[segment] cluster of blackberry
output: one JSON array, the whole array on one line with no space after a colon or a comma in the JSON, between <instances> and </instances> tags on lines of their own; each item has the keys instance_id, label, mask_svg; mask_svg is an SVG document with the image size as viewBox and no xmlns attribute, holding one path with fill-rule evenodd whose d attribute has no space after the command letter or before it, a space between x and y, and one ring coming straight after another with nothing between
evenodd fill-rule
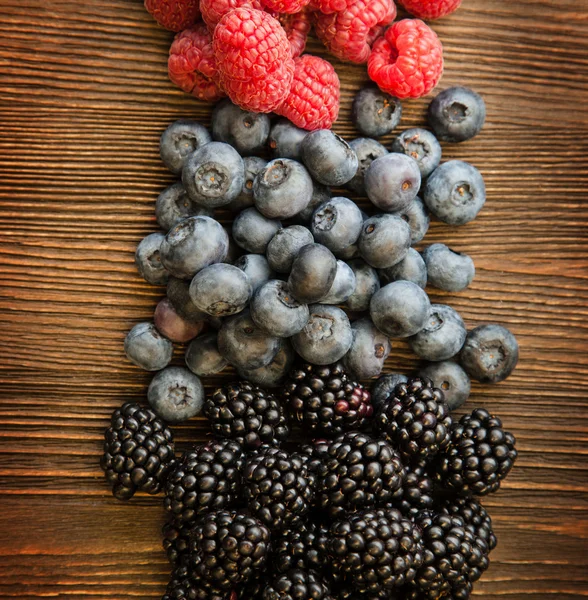
<instances>
[{"instance_id":1,"label":"cluster of blackberry","mask_svg":"<svg viewBox=\"0 0 588 600\"><path fill-rule=\"evenodd\" d=\"M453 422L442 392L425 379L415 378L399 382L381 401L373 417L369 393L359 384L347 385L348 375L339 363L324 368L302 363L291 371L283 393L284 404L271 394L243 380L217 390L206 399L206 409L215 439L175 457L172 432L157 415L130 402L114 413L105 437L105 452L102 465L116 497L128 500L137 490L153 494L164 491L164 507L170 518L163 530L163 546L174 569L163 600L344 600L352 597L361 600L468 598L474 584L488 567L490 551L497 545L490 518L477 498L497 490L517 457L514 436L503 429L500 420L481 408ZM343 420L332 410L333 402L351 402L358 397L371 411ZM289 415L316 426L297 433L298 445L291 444ZM316 414L328 415L316 421Z\"/></svg>"}]
</instances>

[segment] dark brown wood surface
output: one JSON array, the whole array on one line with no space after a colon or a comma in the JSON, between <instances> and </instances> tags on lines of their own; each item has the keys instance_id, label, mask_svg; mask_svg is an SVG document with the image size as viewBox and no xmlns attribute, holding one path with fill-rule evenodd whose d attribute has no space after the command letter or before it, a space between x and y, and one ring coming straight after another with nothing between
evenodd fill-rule
<instances>
[{"instance_id":1,"label":"dark brown wood surface","mask_svg":"<svg viewBox=\"0 0 588 600\"><path fill-rule=\"evenodd\" d=\"M155 229L154 200L171 178L158 159L158 135L178 117L209 118L210 109L176 90L166 78L166 56L172 35L159 28L143 10L141 0L0 0L0 598L160 598L169 572L159 536L164 517L159 498L139 496L127 505L113 500L98 468L102 434L113 408L128 400L143 400L150 376L129 364L122 351L124 336L134 323L148 319L164 290L148 286L135 272L132 253L140 238ZM496 412L516 435L521 458L501 491L486 500L500 540L491 567L476 588L477 597L515 600L588 597L588 441L587 278L588 30L585 11L578 0L464 0L462 9L434 25L445 47L446 72L440 88L461 82L484 94L488 109L487 125L479 138L461 145L444 145L444 158L464 158L480 168L487 182L488 201L478 220L459 229L435 223L426 242L442 241L474 256L478 275L468 291L453 295L432 293L432 298L453 304L471 326L487 321L503 322L517 334L521 347L520 366L508 381L495 387L475 385L468 407L480 404ZM350 139L355 135L349 121L350 98L366 79L364 68L336 63L343 89L341 117L336 129ZM423 123L427 100L405 102L401 129ZM417 363L403 343L394 343L389 369L410 371ZM206 435L206 423L198 420L177 428L181 446ZM315 41L309 50L321 52Z\"/></svg>"}]
</instances>

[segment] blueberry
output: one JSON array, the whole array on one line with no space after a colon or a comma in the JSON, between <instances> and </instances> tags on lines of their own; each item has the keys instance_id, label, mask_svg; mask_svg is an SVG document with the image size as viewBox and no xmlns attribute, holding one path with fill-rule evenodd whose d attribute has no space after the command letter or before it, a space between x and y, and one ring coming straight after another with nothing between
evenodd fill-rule
<instances>
[{"instance_id":1,"label":"blueberry","mask_svg":"<svg viewBox=\"0 0 588 600\"><path fill-rule=\"evenodd\" d=\"M271 129L269 139L269 145L272 155L276 158L289 158L297 160L301 160L301 145L308 132L295 126L289 121L285 119L280 119Z\"/></svg>"},{"instance_id":2,"label":"blueberry","mask_svg":"<svg viewBox=\"0 0 588 600\"><path fill-rule=\"evenodd\" d=\"M507 378L517 365L519 354L518 342L513 334L505 327L495 324L490 324L477 327L469 332L460 355L461 364L470 377L484 383L497 383Z\"/></svg>"},{"instance_id":3,"label":"blueberry","mask_svg":"<svg viewBox=\"0 0 588 600\"><path fill-rule=\"evenodd\" d=\"M249 310L244 311L225 320L218 334L218 348L222 356L238 369L256 369L268 365L275 357L281 346L280 338L269 335L256 325L252 319Z\"/></svg>"},{"instance_id":4,"label":"blueberry","mask_svg":"<svg viewBox=\"0 0 588 600\"><path fill-rule=\"evenodd\" d=\"M297 223L305 224L309 223L316 208L325 202L331 199L331 189L315 181L313 181L313 195L307 207L291 219Z\"/></svg>"},{"instance_id":5,"label":"blueberry","mask_svg":"<svg viewBox=\"0 0 588 600\"><path fill-rule=\"evenodd\" d=\"M358 169L355 175L345 186L355 193L362 196L366 196L365 183L365 173L374 160L388 154L388 150L381 144L375 140L370 138L356 138L350 142L350 146L354 151L358 157L359 165Z\"/></svg>"},{"instance_id":6,"label":"blueberry","mask_svg":"<svg viewBox=\"0 0 588 600\"><path fill-rule=\"evenodd\" d=\"M348 352L353 340L353 336L348 317L342 310L334 306L316 304L310 306L310 318L303 330L291 338L292 343L297 353L306 361L316 365L322 365L331 364L339 360Z\"/></svg>"},{"instance_id":7,"label":"blueberry","mask_svg":"<svg viewBox=\"0 0 588 600\"><path fill-rule=\"evenodd\" d=\"M218 349L217 336L217 332L212 332L203 335L192 341L186 350L185 357L185 361L188 368L197 376L202 377L214 375L224 370L229 364L227 360L222 357Z\"/></svg>"},{"instance_id":8,"label":"blueberry","mask_svg":"<svg viewBox=\"0 0 588 600\"><path fill-rule=\"evenodd\" d=\"M390 214L380 214L367 219L364 223L359 237L358 244L360 254L367 263L376 268L384 268L393 266L402 260L406 255L410 246L410 229L407 223L399 216Z\"/></svg>"},{"instance_id":9,"label":"blueberry","mask_svg":"<svg viewBox=\"0 0 588 600\"><path fill-rule=\"evenodd\" d=\"M307 324L309 317L309 310L307 305L298 302L291 293L286 282L279 280L271 280L258 288L251 301L250 309L251 317L258 327L267 333L280 338L287 338L299 332Z\"/></svg>"},{"instance_id":10,"label":"blueberry","mask_svg":"<svg viewBox=\"0 0 588 600\"><path fill-rule=\"evenodd\" d=\"M235 105L227 98L217 103L213 110L211 126L213 139L231 145L243 156L254 154L264 147L270 132L270 120L267 114L258 113L246 111Z\"/></svg>"},{"instance_id":11,"label":"blueberry","mask_svg":"<svg viewBox=\"0 0 588 600\"><path fill-rule=\"evenodd\" d=\"M268 218L277 218L284 219L292 217L306 208L312 199L313 191L313 183L310 175L304 166L300 163L291 159L275 159L267 164L265 168L259 173L254 182L253 192L255 205L258 211Z\"/></svg>"},{"instance_id":12,"label":"blueberry","mask_svg":"<svg viewBox=\"0 0 588 600\"><path fill-rule=\"evenodd\" d=\"M310 227L315 240L328 248L336 254L356 242L360 234L363 222L362 213L354 202L344 197L335 197L321 205L316 209L312 217Z\"/></svg>"},{"instance_id":13,"label":"blueberry","mask_svg":"<svg viewBox=\"0 0 588 600\"><path fill-rule=\"evenodd\" d=\"M382 375L372 384L371 391L371 402L376 412L379 410L379 407L388 402L390 396L394 391L398 384L407 382L408 378L404 375L396 373L387 373L389 374Z\"/></svg>"},{"instance_id":14,"label":"blueberry","mask_svg":"<svg viewBox=\"0 0 588 600\"><path fill-rule=\"evenodd\" d=\"M370 86L362 89L356 94L352 106L352 121L359 132L363 135L370 137L380 137L389 133L395 129L401 120L402 110L401 104L398 99L383 92L377 86Z\"/></svg>"},{"instance_id":15,"label":"blueberry","mask_svg":"<svg viewBox=\"0 0 588 600\"><path fill-rule=\"evenodd\" d=\"M423 199L430 212L442 221L450 225L462 225L471 221L475 218L485 203L486 197L485 183L481 174L473 165L459 160L451 160L440 165L427 180L424 190Z\"/></svg>"},{"instance_id":16,"label":"blueberry","mask_svg":"<svg viewBox=\"0 0 588 600\"><path fill-rule=\"evenodd\" d=\"M355 291L356 283L356 275L348 264L341 260L337 260L337 269L334 281L327 295L320 300L319 304L330 304L335 305L345 303Z\"/></svg>"},{"instance_id":17,"label":"blueberry","mask_svg":"<svg viewBox=\"0 0 588 600\"><path fill-rule=\"evenodd\" d=\"M405 210L415 198L421 185L421 176L417 161L403 154L391 153L374 160L366 171L365 178L365 187L368 198L377 207L386 212L399 212Z\"/></svg>"},{"instance_id":18,"label":"blueberry","mask_svg":"<svg viewBox=\"0 0 588 600\"><path fill-rule=\"evenodd\" d=\"M264 254L269 243L276 233L281 227L280 221L266 218L255 208L251 207L244 210L235 217L232 228L232 236L236 243L244 249L251 253L258 254Z\"/></svg>"},{"instance_id":19,"label":"blueberry","mask_svg":"<svg viewBox=\"0 0 588 600\"><path fill-rule=\"evenodd\" d=\"M205 321L192 322L182 318L174 308L170 300L166 297L157 304L154 314L154 323L159 332L173 342L182 343L188 342L200 334L205 325Z\"/></svg>"},{"instance_id":20,"label":"blueberry","mask_svg":"<svg viewBox=\"0 0 588 600\"><path fill-rule=\"evenodd\" d=\"M160 249L165 237L162 233L153 233L145 237L138 245L135 254L135 263L140 274L146 281L154 285L162 285L166 284L169 278L169 272L162 263Z\"/></svg>"},{"instance_id":21,"label":"blueberry","mask_svg":"<svg viewBox=\"0 0 588 600\"><path fill-rule=\"evenodd\" d=\"M188 194L192 200L206 207L213 208L228 205L241 193L244 183L244 163L242 158L232 146L221 142L210 142L193 153L187 158L182 171L182 182Z\"/></svg>"},{"instance_id":22,"label":"blueberry","mask_svg":"<svg viewBox=\"0 0 588 600\"><path fill-rule=\"evenodd\" d=\"M255 385L265 388L273 388L282 386L291 370L295 358L295 354L291 344L288 340L282 340L282 344L279 351L271 362L267 366L256 369L249 370L239 369L238 373L240 377L249 381Z\"/></svg>"},{"instance_id":23,"label":"blueberry","mask_svg":"<svg viewBox=\"0 0 588 600\"><path fill-rule=\"evenodd\" d=\"M248 277L244 271L235 266L223 263L209 266L197 273L190 285L190 295L197 308L210 315L217 317L230 316L242 311L248 305L252 292L252 287Z\"/></svg>"},{"instance_id":24,"label":"blueberry","mask_svg":"<svg viewBox=\"0 0 588 600\"><path fill-rule=\"evenodd\" d=\"M415 334L421 330L425 325L430 312L430 302L426 293L417 285L408 281L396 281L385 286L375 293L370 302L370 314L373 322L382 332L394 338L404 338Z\"/></svg>"},{"instance_id":25,"label":"blueberry","mask_svg":"<svg viewBox=\"0 0 588 600\"><path fill-rule=\"evenodd\" d=\"M337 258L342 260L349 261L360 257L358 245L357 243L349 246L343 250L337 253Z\"/></svg>"},{"instance_id":26,"label":"blueberry","mask_svg":"<svg viewBox=\"0 0 588 600\"><path fill-rule=\"evenodd\" d=\"M444 394L445 400L448 405L450 410L455 410L463 405L469 397L471 387L471 383L467 374L458 363L449 360L445 361L432 363L425 365L418 373L418 377L425 377L431 380L434 386L442 390Z\"/></svg>"},{"instance_id":27,"label":"blueberry","mask_svg":"<svg viewBox=\"0 0 588 600\"><path fill-rule=\"evenodd\" d=\"M198 216L185 219L172 228L168 233L161 245L160 253L162 262L165 267L173 276L184 279L192 278L197 272L209 265L224 261L229 247L229 238L226 232L218 222L210 217Z\"/></svg>"},{"instance_id":28,"label":"blueberry","mask_svg":"<svg viewBox=\"0 0 588 600\"><path fill-rule=\"evenodd\" d=\"M315 243L303 247L294 260L288 281L289 288L296 299L300 302L308 304L321 300L330 290L335 278L337 269L337 261L333 254L325 246Z\"/></svg>"},{"instance_id":29,"label":"blueberry","mask_svg":"<svg viewBox=\"0 0 588 600\"><path fill-rule=\"evenodd\" d=\"M467 254L455 252L443 244L437 243L427 247L423 251L423 258L427 268L427 275L429 284L439 289L450 292L456 292L466 289L475 277L475 268L473 260Z\"/></svg>"},{"instance_id":30,"label":"blueberry","mask_svg":"<svg viewBox=\"0 0 588 600\"><path fill-rule=\"evenodd\" d=\"M368 310L372 296L380 289L380 283L377 271L362 259L353 259L347 263L355 275L356 280L356 284L354 292L347 300L346 305L349 310L358 312Z\"/></svg>"},{"instance_id":31,"label":"blueberry","mask_svg":"<svg viewBox=\"0 0 588 600\"><path fill-rule=\"evenodd\" d=\"M440 304L432 304L429 316L423 329L408 340L410 346L413 352L421 358L430 361L441 361L449 359L458 354L462 347L466 338L467 332L464 322L459 313L449 306Z\"/></svg>"},{"instance_id":32,"label":"blueberry","mask_svg":"<svg viewBox=\"0 0 588 600\"><path fill-rule=\"evenodd\" d=\"M428 109L428 121L439 139L449 142L461 142L471 139L480 132L484 124L486 113L485 103L482 97L471 89L457 86L445 90L438 94L431 102Z\"/></svg>"},{"instance_id":33,"label":"blueberry","mask_svg":"<svg viewBox=\"0 0 588 600\"><path fill-rule=\"evenodd\" d=\"M124 350L128 359L134 364L148 371L157 371L167 366L172 359L173 353L173 346L172 342L160 334L153 323L145 322L136 325L130 330L125 339L124 344Z\"/></svg>"},{"instance_id":34,"label":"blueberry","mask_svg":"<svg viewBox=\"0 0 588 600\"><path fill-rule=\"evenodd\" d=\"M442 153L442 149L436 137L430 131L420 128L411 128L406 130L397 137L392 145L392 152L401 153L413 158L418 164L421 175L423 179L429 176L438 166L440 162Z\"/></svg>"},{"instance_id":35,"label":"blueberry","mask_svg":"<svg viewBox=\"0 0 588 600\"><path fill-rule=\"evenodd\" d=\"M289 273L291 269L293 261L303 247L314 242L313 234L306 227L299 225L292 225L292 226L278 230L270 242L267 247L266 254L269 265L275 271L279 273Z\"/></svg>"},{"instance_id":36,"label":"blueberry","mask_svg":"<svg viewBox=\"0 0 588 600\"><path fill-rule=\"evenodd\" d=\"M155 211L157 222L163 230L167 231L184 219L191 216L214 216L213 210L197 204L190 199L183 185L179 181L164 190L157 199Z\"/></svg>"},{"instance_id":37,"label":"blueberry","mask_svg":"<svg viewBox=\"0 0 588 600\"><path fill-rule=\"evenodd\" d=\"M357 379L367 379L378 376L382 372L386 358L390 355L391 345L387 336L382 333L377 329L369 318L363 318L352 323L353 340L352 344L344 359L344 364L347 370Z\"/></svg>"},{"instance_id":38,"label":"blueberry","mask_svg":"<svg viewBox=\"0 0 588 600\"><path fill-rule=\"evenodd\" d=\"M405 209L397 214L407 221L411 232L411 245L416 245L424 238L429 228L430 222L430 218L427 210L422 200L417 196Z\"/></svg>"},{"instance_id":39,"label":"blueberry","mask_svg":"<svg viewBox=\"0 0 588 600\"><path fill-rule=\"evenodd\" d=\"M267 160L254 156L243 158L244 168L244 181L241 193L226 207L233 212L239 212L249 207L254 206L253 189L254 181L259 172L263 170L267 164Z\"/></svg>"},{"instance_id":40,"label":"blueberry","mask_svg":"<svg viewBox=\"0 0 588 600\"><path fill-rule=\"evenodd\" d=\"M174 277L170 277L166 288L167 297L174 309L180 317L192 323L198 323L203 320L206 320L208 316L197 308L192 301L189 293L190 281Z\"/></svg>"},{"instance_id":41,"label":"blueberry","mask_svg":"<svg viewBox=\"0 0 588 600\"><path fill-rule=\"evenodd\" d=\"M313 177L320 183L331 186L340 186L350 181L356 173L358 168L358 158L347 142L329 130L323 129L308 133L302 142L301 151L303 161Z\"/></svg>"},{"instance_id":42,"label":"blueberry","mask_svg":"<svg viewBox=\"0 0 588 600\"><path fill-rule=\"evenodd\" d=\"M223 228L227 234L229 242L227 253L224 260L221 262L229 264L234 264L244 253L243 249L236 243L231 234L232 233L229 227L223 225Z\"/></svg>"},{"instance_id":43,"label":"blueberry","mask_svg":"<svg viewBox=\"0 0 588 600\"><path fill-rule=\"evenodd\" d=\"M266 257L260 254L248 254L239 258L234 264L237 267L243 271L247 275L251 285L253 293L262 285L269 280L274 278L275 274L269 265Z\"/></svg>"},{"instance_id":44,"label":"blueberry","mask_svg":"<svg viewBox=\"0 0 588 600\"><path fill-rule=\"evenodd\" d=\"M385 285L392 282L401 280L410 281L414 283L423 289L425 289L427 282L427 269L424 261L421 255L413 248L409 248L408 252L404 259L392 267L386 268L379 271L380 281Z\"/></svg>"},{"instance_id":45,"label":"blueberry","mask_svg":"<svg viewBox=\"0 0 588 600\"><path fill-rule=\"evenodd\" d=\"M199 378L184 367L168 367L155 375L150 383L147 394L148 402L156 414L168 423L180 423L200 414L204 403L205 395L203 386Z\"/></svg>"},{"instance_id":46,"label":"blueberry","mask_svg":"<svg viewBox=\"0 0 588 600\"><path fill-rule=\"evenodd\" d=\"M211 141L211 137L207 129L202 125L196 122L188 120L178 120L170 125L163 133L160 140L160 157L167 168L174 174L180 174L182 170L187 157L192 153Z\"/></svg>"}]
</instances>

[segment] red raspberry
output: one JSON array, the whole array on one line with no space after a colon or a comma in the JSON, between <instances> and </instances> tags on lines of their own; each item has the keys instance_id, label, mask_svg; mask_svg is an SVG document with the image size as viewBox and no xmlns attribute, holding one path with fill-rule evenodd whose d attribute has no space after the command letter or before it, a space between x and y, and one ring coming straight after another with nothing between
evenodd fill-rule
<instances>
[{"instance_id":1,"label":"red raspberry","mask_svg":"<svg viewBox=\"0 0 588 600\"><path fill-rule=\"evenodd\" d=\"M460 6L462 0L399 0L403 7L414 16L423 19L432 20L437 19L452 13Z\"/></svg>"},{"instance_id":2,"label":"red raspberry","mask_svg":"<svg viewBox=\"0 0 588 600\"><path fill-rule=\"evenodd\" d=\"M302 57L295 59L294 79L288 96L282 105L275 110L276 113L287 118L299 128L310 130L319 129L329 129L337 118L339 113L340 83L336 71L329 62L319 57L310 55L303 55Z\"/></svg>"},{"instance_id":3,"label":"red raspberry","mask_svg":"<svg viewBox=\"0 0 588 600\"><path fill-rule=\"evenodd\" d=\"M217 75L211 36L205 24L201 22L199 24L176 35L170 49L168 61L168 71L170 79L184 91L192 94L198 99L211 102L215 102L225 95L215 83Z\"/></svg>"},{"instance_id":4,"label":"red raspberry","mask_svg":"<svg viewBox=\"0 0 588 600\"><path fill-rule=\"evenodd\" d=\"M260 0L200 0L200 9L202 13L202 17L212 32L222 17L230 11L236 8L248 8L261 9L263 8Z\"/></svg>"},{"instance_id":5,"label":"red raspberry","mask_svg":"<svg viewBox=\"0 0 588 600\"><path fill-rule=\"evenodd\" d=\"M146 9L163 28L176 32L181 31L193 25L200 17L199 0L144 0L144 5Z\"/></svg>"},{"instance_id":6,"label":"red raspberry","mask_svg":"<svg viewBox=\"0 0 588 600\"><path fill-rule=\"evenodd\" d=\"M293 58L300 56L303 52L305 48L308 36L312 26L310 12L307 10L303 10L295 14L280 14L276 16L285 30L290 44Z\"/></svg>"},{"instance_id":7,"label":"red raspberry","mask_svg":"<svg viewBox=\"0 0 588 600\"><path fill-rule=\"evenodd\" d=\"M264 11L247 8L239 8L227 13L215 28L213 36L213 45L221 86L233 102L246 110L258 112L270 112L279 106L285 99L289 92L293 78L294 62L286 33L279 21Z\"/></svg>"},{"instance_id":8,"label":"red raspberry","mask_svg":"<svg viewBox=\"0 0 588 600\"><path fill-rule=\"evenodd\" d=\"M261 0L266 9L280 13L293 14L300 12L307 4L308 6L310 0Z\"/></svg>"},{"instance_id":9,"label":"red raspberry","mask_svg":"<svg viewBox=\"0 0 588 600\"><path fill-rule=\"evenodd\" d=\"M369 57L371 49L370 44L381 31L381 27L392 22L396 15L396 8L393 0L355 0L346 11L334 13L329 15L318 12L313 13L316 33L332 54L341 59L357 63L365 63Z\"/></svg>"},{"instance_id":10,"label":"red raspberry","mask_svg":"<svg viewBox=\"0 0 588 600\"><path fill-rule=\"evenodd\" d=\"M385 92L399 98L419 98L429 93L439 83L443 70L443 56L442 45L435 32L422 21L415 19L406 19L394 23L386 32L384 36L375 41L368 63L368 76Z\"/></svg>"},{"instance_id":11,"label":"red raspberry","mask_svg":"<svg viewBox=\"0 0 588 600\"><path fill-rule=\"evenodd\" d=\"M354 0L310 0L310 5L313 9L318 10L326 14L330 14L336 12L341 12L347 10L348 7L356 1Z\"/></svg>"}]
</instances>

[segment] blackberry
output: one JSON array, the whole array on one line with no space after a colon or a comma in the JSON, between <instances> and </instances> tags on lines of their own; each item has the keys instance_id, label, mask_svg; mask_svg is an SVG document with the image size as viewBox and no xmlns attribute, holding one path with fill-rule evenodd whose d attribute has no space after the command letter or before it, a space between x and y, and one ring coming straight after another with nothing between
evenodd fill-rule
<instances>
[{"instance_id":1,"label":"blackberry","mask_svg":"<svg viewBox=\"0 0 588 600\"><path fill-rule=\"evenodd\" d=\"M497 540L492 527L492 521L490 516L484 507L474 498L451 498L442 503L441 510L443 513L460 517L464 522L466 527L473 533L476 538L481 538L487 545L490 552L497 546Z\"/></svg>"},{"instance_id":2,"label":"blackberry","mask_svg":"<svg viewBox=\"0 0 588 600\"><path fill-rule=\"evenodd\" d=\"M262 595L262 600L331 600L330 589L327 583L314 571L307 571L300 569L294 569L286 573L277 575L265 588Z\"/></svg>"},{"instance_id":3,"label":"blackberry","mask_svg":"<svg viewBox=\"0 0 588 600\"><path fill-rule=\"evenodd\" d=\"M313 569L320 572L324 568L327 558L327 551L328 529L320 523L310 521L295 528L285 529L281 535L273 539L273 563L275 570L279 573L285 573L294 568L306 570Z\"/></svg>"},{"instance_id":4,"label":"blackberry","mask_svg":"<svg viewBox=\"0 0 588 600\"><path fill-rule=\"evenodd\" d=\"M376 425L388 441L399 448L404 457L417 458L429 459L441 450L449 445L452 420L441 390L433 387L431 381L418 378L414 378L399 384L389 398L380 409L376 417Z\"/></svg>"},{"instance_id":5,"label":"blackberry","mask_svg":"<svg viewBox=\"0 0 588 600\"><path fill-rule=\"evenodd\" d=\"M464 415L459 422L454 424L451 433L451 445L440 454L437 466L437 477L440 483L462 494L486 495L499 489L501 481L510 472L517 457L514 435L504 430L500 419L491 415L486 409L477 408L469 415Z\"/></svg>"},{"instance_id":6,"label":"blackberry","mask_svg":"<svg viewBox=\"0 0 588 600\"><path fill-rule=\"evenodd\" d=\"M314 481L307 468L307 460L300 455L269 446L263 448L248 459L245 465L243 478L244 484L244 494L250 512L274 532L288 526L297 526L308 511L314 496Z\"/></svg>"},{"instance_id":7,"label":"blackberry","mask_svg":"<svg viewBox=\"0 0 588 600\"><path fill-rule=\"evenodd\" d=\"M100 463L109 484L113 486L112 494L119 500L129 500L138 490L154 495L160 492L170 469L174 466L175 458L173 436L171 431L155 413L135 403L125 403L121 408L114 411L111 418L111 425L105 432L104 452Z\"/></svg>"},{"instance_id":8,"label":"blackberry","mask_svg":"<svg viewBox=\"0 0 588 600\"><path fill-rule=\"evenodd\" d=\"M303 363L292 371L285 387L284 396L289 406L291 417L312 435L336 436L346 431L361 429L373 413L369 392L359 383L351 381L341 363L324 366L317 366L307 363Z\"/></svg>"},{"instance_id":9,"label":"blackberry","mask_svg":"<svg viewBox=\"0 0 588 600\"><path fill-rule=\"evenodd\" d=\"M399 510L406 516L413 518L422 510L432 509L434 502L433 491L434 493L434 482L433 478L429 472L429 465L423 459L407 464L403 487L403 494L397 504Z\"/></svg>"},{"instance_id":10,"label":"blackberry","mask_svg":"<svg viewBox=\"0 0 588 600\"><path fill-rule=\"evenodd\" d=\"M178 523L173 520L171 520L162 527L163 543L163 547L170 563L177 567L183 559L188 553L190 544L189 537L193 523Z\"/></svg>"},{"instance_id":11,"label":"blackberry","mask_svg":"<svg viewBox=\"0 0 588 600\"><path fill-rule=\"evenodd\" d=\"M415 577L416 597L434 600L448 596L457 600L466 600L469 596L474 582L479 578L488 565L487 553L488 549L485 542L477 543L474 536L459 517L442 514L434 514L424 511L415 521L422 532L423 552L423 562Z\"/></svg>"},{"instance_id":12,"label":"blackberry","mask_svg":"<svg viewBox=\"0 0 588 600\"><path fill-rule=\"evenodd\" d=\"M236 585L243 584L254 578L264 567L269 554L270 540L270 532L260 521L253 517L233 511L218 511L207 513L198 519L190 534L190 543L188 565L192 578L207 582L215 588L223 590L233 590Z\"/></svg>"},{"instance_id":13,"label":"blackberry","mask_svg":"<svg viewBox=\"0 0 588 600\"><path fill-rule=\"evenodd\" d=\"M318 457L316 468L317 505L332 517L339 518L347 512L352 512L392 502L402 494L402 484L404 476L404 467L398 454L386 441L373 439L368 435L356 432L348 432L332 441L319 443L316 450Z\"/></svg>"},{"instance_id":14,"label":"blackberry","mask_svg":"<svg viewBox=\"0 0 588 600\"><path fill-rule=\"evenodd\" d=\"M255 386L245 381L240 381L217 390L206 400L203 411L211 422L214 434L220 437L234 439L247 451L257 449L263 444L278 445L288 437L289 431L288 421L282 406L274 396Z\"/></svg>"},{"instance_id":15,"label":"blackberry","mask_svg":"<svg viewBox=\"0 0 588 600\"><path fill-rule=\"evenodd\" d=\"M419 529L396 509L388 508L384 509L365 511L333 524L330 531L329 549L331 557L333 570L343 575L352 589L363 594L376 597L384 590L390 590L404 585L413 581L423 561L421 535Z\"/></svg>"},{"instance_id":16,"label":"blackberry","mask_svg":"<svg viewBox=\"0 0 588 600\"><path fill-rule=\"evenodd\" d=\"M211 510L219 510L233 506L241 490L241 473L243 466L243 451L239 443L233 440L213 440L208 443L183 454L182 458L168 476L165 488L164 506L179 522L192 522L198 515Z\"/></svg>"},{"instance_id":17,"label":"blackberry","mask_svg":"<svg viewBox=\"0 0 588 600\"><path fill-rule=\"evenodd\" d=\"M219 590L204 582L193 579L187 564L183 563L174 570L162 600L232 600L231 592Z\"/></svg>"}]
</instances>

